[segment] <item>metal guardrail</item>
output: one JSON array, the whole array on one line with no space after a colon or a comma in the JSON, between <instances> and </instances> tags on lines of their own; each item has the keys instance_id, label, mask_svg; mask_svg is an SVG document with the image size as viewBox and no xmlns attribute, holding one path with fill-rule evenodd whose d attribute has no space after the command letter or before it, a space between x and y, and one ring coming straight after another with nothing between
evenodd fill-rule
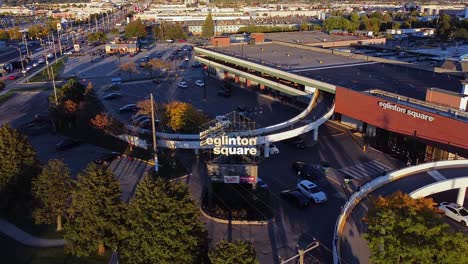
<instances>
[{"instance_id":1,"label":"metal guardrail","mask_svg":"<svg viewBox=\"0 0 468 264\"><path fill-rule=\"evenodd\" d=\"M397 103L408 106L442 115L453 118L458 119L463 119L468 121L468 112L461 111L458 109L433 104L429 102L424 101L388 92L383 91L378 89L374 89L367 91L374 95L379 95L388 99L390 99Z\"/></svg>"},{"instance_id":2,"label":"metal guardrail","mask_svg":"<svg viewBox=\"0 0 468 264\"><path fill-rule=\"evenodd\" d=\"M334 231L333 248L333 264L339 264L341 259L340 254L340 247L339 243L342 230L346 222L346 220L356 205L371 192L389 183L404 177L412 175L419 172L437 168L451 168L468 167L468 160L452 160L448 161L441 161L426 163L394 171L373 180L361 187L360 191L353 194L343 207L341 213L337 219Z\"/></svg>"}]
</instances>

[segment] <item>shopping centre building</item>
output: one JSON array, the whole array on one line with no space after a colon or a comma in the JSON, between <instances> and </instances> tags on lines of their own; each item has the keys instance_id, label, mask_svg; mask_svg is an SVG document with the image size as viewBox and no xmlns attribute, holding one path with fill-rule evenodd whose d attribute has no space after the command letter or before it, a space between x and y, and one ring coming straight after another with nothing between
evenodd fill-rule
<instances>
[{"instance_id":1,"label":"shopping centre building","mask_svg":"<svg viewBox=\"0 0 468 264\"><path fill-rule=\"evenodd\" d=\"M231 43L229 38L218 37L212 40L212 46L195 48L196 59L207 66L207 71L211 76L230 81L249 89L256 89L294 104L307 106L311 99L311 94L318 90L321 94L334 97L334 113L332 119L362 133L366 145L387 153L405 162L409 161L413 164L444 159L468 158L468 112L466 112L468 97L468 81L464 80L463 73L395 61L337 50L338 40L331 43L324 39L318 40L322 44L313 43L306 45L302 42L291 40L282 40L265 41L264 36L259 34L252 36L254 40L247 43ZM345 40L346 44L363 44L362 40ZM365 44L382 40L368 39Z\"/></svg>"}]
</instances>

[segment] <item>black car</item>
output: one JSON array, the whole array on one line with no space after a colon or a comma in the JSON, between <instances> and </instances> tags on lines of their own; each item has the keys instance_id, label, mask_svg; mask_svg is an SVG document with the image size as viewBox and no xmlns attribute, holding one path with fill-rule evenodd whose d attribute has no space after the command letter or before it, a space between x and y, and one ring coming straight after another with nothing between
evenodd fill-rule
<instances>
[{"instance_id":1,"label":"black car","mask_svg":"<svg viewBox=\"0 0 468 264\"><path fill-rule=\"evenodd\" d=\"M106 100L111 100L119 98L123 97L122 96L122 94L118 93L111 93L109 94L104 96L103 99Z\"/></svg>"},{"instance_id":2,"label":"black car","mask_svg":"<svg viewBox=\"0 0 468 264\"><path fill-rule=\"evenodd\" d=\"M281 192L280 191L280 196L284 199L291 203L292 203L298 208L302 208L306 207L310 204L310 200L299 191L297 190L286 190Z\"/></svg>"},{"instance_id":3,"label":"black car","mask_svg":"<svg viewBox=\"0 0 468 264\"><path fill-rule=\"evenodd\" d=\"M226 97L230 97L230 92L229 92L224 89L220 89L217 94L220 96Z\"/></svg>"},{"instance_id":4,"label":"black car","mask_svg":"<svg viewBox=\"0 0 468 264\"><path fill-rule=\"evenodd\" d=\"M99 165L103 165L107 164L111 162L115 159L119 157L120 157L121 154L117 152L112 152L108 153L103 153L98 159L94 160L94 163Z\"/></svg>"},{"instance_id":5,"label":"black car","mask_svg":"<svg viewBox=\"0 0 468 264\"><path fill-rule=\"evenodd\" d=\"M295 172L302 177L311 178L316 178L323 173L322 172L320 169L319 169L313 166L302 161L295 161L294 163L293 161L292 167Z\"/></svg>"},{"instance_id":6,"label":"black car","mask_svg":"<svg viewBox=\"0 0 468 264\"><path fill-rule=\"evenodd\" d=\"M129 104L127 105L126 105L119 109L119 112L123 113L124 112L137 112L139 108L134 104Z\"/></svg>"},{"instance_id":7,"label":"black car","mask_svg":"<svg viewBox=\"0 0 468 264\"><path fill-rule=\"evenodd\" d=\"M82 143L80 140L68 138L65 138L60 141L60 142L56 144L56 149L61 151L72 148L78 146Z\"/></svg>"},{"instance_id":8,"label":"black car","mask_svg":"<svg viewBox=\"0 0 468 264\"><path fill-rule=\"evenodd\" d=\"M198 68L202 66L200 62L197 61L193 63L192 66L194 68Z\"/></svg>"},{"instance_id":9,"label":"black car","mask_svg":"<svg viewBox=\"0 0 468 264\"><path fill-rule=\"evenodd\" d=\"M161 80L159 79L153 79L152 82L158 84L162 83L161 82Z\"/></svg>"},{"instance_id":10,"label":"black car","mask_svg":"<svg viewBox=\"0 0 468 264\"><path fill-rule=\"evenodd\" d=\"M305 144L304 140L301 139L296 141L295 140L294 144L297 149L301 149L302 150L306 148L306 144Z\"/></svg>"}]
</instances>

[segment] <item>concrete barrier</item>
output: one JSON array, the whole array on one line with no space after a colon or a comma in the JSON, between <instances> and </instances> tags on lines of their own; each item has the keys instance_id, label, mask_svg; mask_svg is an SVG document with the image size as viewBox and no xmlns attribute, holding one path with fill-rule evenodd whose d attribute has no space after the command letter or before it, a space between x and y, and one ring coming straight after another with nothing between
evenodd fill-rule
<instances>
[{"instance_id":1,"label":"concrete barrier","mask_svg":"<svg viewBox=\"0 0 468 264\"><path fill-rule=\"evenodd\" d=\"M346 222L347 218L358 203L371 192L383 186L388 183L392 182L401 178L432 169L468 167L468 160L453 160L451 161L441 161L426 163L406 168L388 173L369 182L363 186L362 186L360 191L353 194L349 199L347 203L343 206L341 214L338 216L335 227L333 245L333 264L340 264L340 247L339 243L342 230Z\"/></svg>"}]
</instances>

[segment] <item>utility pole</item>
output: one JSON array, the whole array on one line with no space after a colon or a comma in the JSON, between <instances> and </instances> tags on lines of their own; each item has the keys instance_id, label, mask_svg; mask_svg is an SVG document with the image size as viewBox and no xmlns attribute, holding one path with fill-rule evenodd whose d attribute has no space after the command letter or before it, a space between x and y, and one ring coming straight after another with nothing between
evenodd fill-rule
<instances>
[{"instance_id":1,"label":"utility pole","mask_svg":"<svg viewBox=\"0 0 468 264\"><path fill-rule=\"evenodd\" d=\"M57 56L55 44L55 40L52 32L52 41L53 45L52 43L54 52L55 60L56 62L57 60Z\"/></svg>"},{"instance_id":2,"label":"utility pole","mask_svg":"<svg viewBox=\"0 0 468 264\"><path fill-rule=\"evenodd\" d=\"M60 33L62 29L62 27L60 23L57 23L57 28L58 38L58 42L60 51L60 55L63 55L62 51L61 42L61 35Z\"/></svg>"},{"instance_id":3,"label":"utility pole","mask_svg":"<svg viewBox=\"0 0 468 264\"><path fill-rule=\"evenodd\" d=\"M152 130L153 148L154 159L155 165L155 172L158 173L159 168L158 164L157 149L156 132L155 127L155 117L154 102L153 95L151 92L150 96L151 106L151 112Z\"/></svg>"},{"instance_id":4,"label":"utility pole","mask_svg":"<svg viewBox=\"0 0 468 264\"><path fill-rule=\"evenodd\" d=\"M98 18L97 14L95 18L96 28L96 32L98 32L98 21L97 16Z\"/></svg>"}]
</instances>

